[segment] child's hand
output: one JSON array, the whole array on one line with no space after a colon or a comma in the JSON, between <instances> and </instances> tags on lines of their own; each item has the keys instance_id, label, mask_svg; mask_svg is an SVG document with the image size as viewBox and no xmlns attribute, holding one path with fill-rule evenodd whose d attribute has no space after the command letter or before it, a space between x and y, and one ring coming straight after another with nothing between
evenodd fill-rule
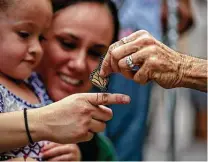
<instances>
[{"instance_id":1,"label":"child's hand","mask_svg":"<svg viewBox=\"0 0 208 162\"><path fill-rule=\"evenodd\" d=\"M78 146L75 144L61 144L50 142L50 143L44 146L41 151L43 160L52 161L80 161L81 159L81 153Z\"/></svg>"},{"instance_id":2,"label":"child's hand","mask_svg":"<svg viewBox=\"0 0 208 162\"><path fill-rule=\"evenodd\" d=\"M16 157L18 158L14 158L7 161L38 161L34 159L30 157L29 157L25 159L23 158L25 157Z\"/></svg>"}]
</instances>

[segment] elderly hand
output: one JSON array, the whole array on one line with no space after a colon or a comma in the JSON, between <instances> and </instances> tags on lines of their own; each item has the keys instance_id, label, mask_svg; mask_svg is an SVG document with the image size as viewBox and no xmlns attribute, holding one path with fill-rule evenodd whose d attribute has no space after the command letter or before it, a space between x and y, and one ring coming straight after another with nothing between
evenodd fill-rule
<instances>
[{"instance_id":1,"label":"elderly hand","mask_svg":"<svg viewBox=\"0 0 208 162\"><path fill-rule=\"evenodd\" d=\"M91 140L94 132L103 132L106 126L105 122L112 118L112 110L103 105L116 104L129 104L130 100L129 96L124 95L120 94L96 93L80 93L72 95L52 104L40 109L36 109L32 111L28 111L28 123L31 120L37 122L34 124L29 126L32 133L32 137L35 141L46 140L58 143L67 144L72 143L76 143Z\"/></svg>"},{"instance_id":2,"label":"elderly hand","mask_svg":"<svg viewBox=\"0 0 208 162\"><path fill-rule=\"evenodd\" d=\"M51 161L80 161L81 159L81 153L78 146L75 144L61 144L50 142L50 143L46 145L41 149L42 157L44 160Z\"/></svg>"},{"instance_id":3,"label":"elderly hand","mask_svg":"<svg viewBox=\"0 0 208 162\"><path fill-rule=\"evenodd\" d=\"M124 76L137 82L141 84L144 84L151 80L155 81L163 87L166 88L171 88L176 87L180 84L183 74L182 69L183 71L182 63L186 58L185 56L176 52L169 48L165 45L158 41L146 31L142 30L132 34L129 36L124 38L110 46L108 51L102 64L100 74L102 78L108 75L113 72L121 72ZM130 56L132 59L132 66L135 65L139 67L139 71L132 71L132 67L129 66L126 61Z\"/></svg>"}]
</instances>

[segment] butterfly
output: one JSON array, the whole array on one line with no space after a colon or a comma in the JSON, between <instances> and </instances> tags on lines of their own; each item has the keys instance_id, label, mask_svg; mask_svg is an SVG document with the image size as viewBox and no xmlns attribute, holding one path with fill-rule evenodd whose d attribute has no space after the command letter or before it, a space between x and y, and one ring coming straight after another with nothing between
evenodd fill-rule
<instances>
[{"instance_id":1,"label":"butterfly","mask_svg":"<svg viewBox=\"0 0 208 162\"><path fill-rule=\"evenodd\" d=\"M100 62L97 68L90 74L90 78L89 79L91 80L92 84L99 88L102 92L106 92L108 90L109 78L110 77L107 77L103 78L99 76L101 75L99 75L102 62L104 58L105 57L101 57L100 60Z\"/></svg>"}]
</instances>

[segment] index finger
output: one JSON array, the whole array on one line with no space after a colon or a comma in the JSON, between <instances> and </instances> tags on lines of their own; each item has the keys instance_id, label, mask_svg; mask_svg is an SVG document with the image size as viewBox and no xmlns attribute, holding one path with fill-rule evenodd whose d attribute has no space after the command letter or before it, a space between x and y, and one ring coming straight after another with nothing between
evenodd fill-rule
<instances>
[{"instance_id":1,"label":"index finger","mask_svg":"<svg viewBox=\"0 0 208 162\"><path fill-rule=\"evenodd\" d=\"M89 102L94 105L103 105L120 104L126 104L130 103L130 97L127 95L122 94L118 94L102 93L87 93L85 94L84 94L86 98L88 101Z\"/></svg>"},{"instance_id":2,"label":"index finger","mask_svg":"<svg viewBox=\"0 0 208 162\"><path fill-rule=\"evenodd\" d=\"M100 70L100 76L102 77L106 77L112 72L111 63L110 64L111 60L111 53L114 48L115 48L115 44L117 43L115 43L111 45L108 50L102 62Z\"/></svg>"}]
</instances>

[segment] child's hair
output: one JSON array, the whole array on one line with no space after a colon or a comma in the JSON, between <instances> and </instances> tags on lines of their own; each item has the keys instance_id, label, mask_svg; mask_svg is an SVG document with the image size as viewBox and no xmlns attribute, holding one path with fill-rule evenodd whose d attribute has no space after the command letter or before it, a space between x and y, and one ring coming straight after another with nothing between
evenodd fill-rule
<instances>
[{"instance_id":1,"label":"child's hair","mask_svg":"<svg viewBox=\"0 0 208 162\"><path fill-rule=\"evenodd\" d=\"M8 8L12 6L12 4L13 6L15 2L14 1L16 0L0 0L0 12L4 12L8 10Z\"/></svg>"}]
</instances>

